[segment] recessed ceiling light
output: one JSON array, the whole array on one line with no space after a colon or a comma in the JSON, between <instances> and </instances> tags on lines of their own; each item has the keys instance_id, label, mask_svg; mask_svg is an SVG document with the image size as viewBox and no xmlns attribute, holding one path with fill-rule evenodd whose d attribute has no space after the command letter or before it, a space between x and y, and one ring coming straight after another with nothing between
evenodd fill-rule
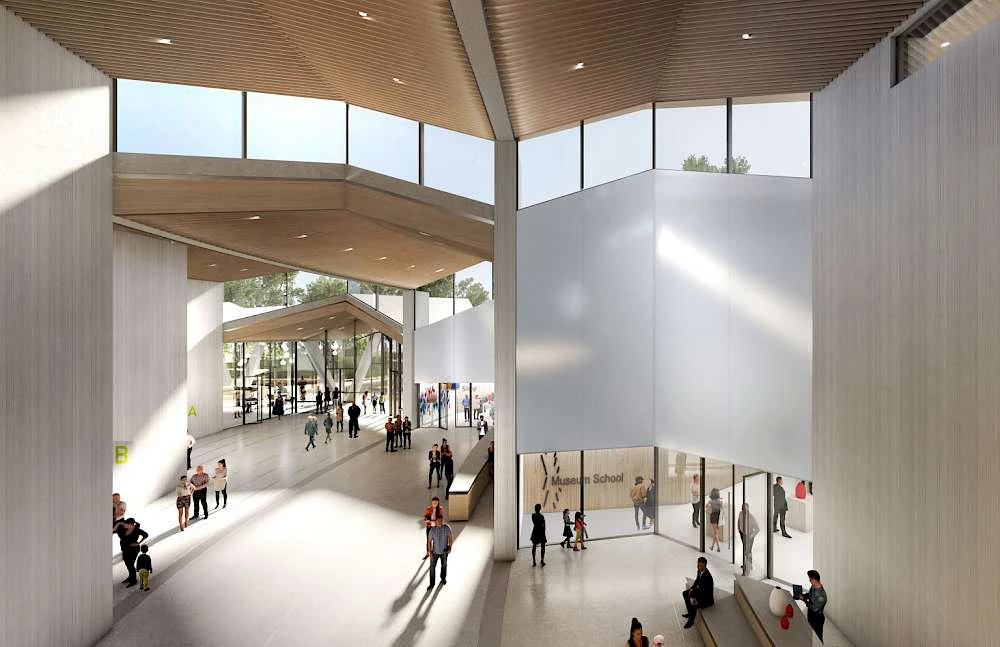
<instances>
[{"instance_id":1,"label":"recessed ceiling light","mask_svg":"<svg viewBox=\"0 0 1000 647\"><path fill-rule=\"evenodd\" d=\"M296 238L301 239L307 238L309 236L306 234L302 234L297 236L296 237Z\"/></svg>"},{"instance_id":2,"label":"recessed ceiling light","mask_svg":"<svg viewBox=\"0 0 1000 647\"><path fill-rule=\"evenodd\" d=\"M419 234L426 237L431 237L431 234L428 233L423 231L419 231Z\"/></svg>"},{"instance_id":3,"label":"recessed ceiling light","mask_svg":"<svg viewBox=\"0 0 1000 647\"><path fill-rule=\"evenodd\" d=\"M241 268L240 272L244 272L248 271L248 268Z\"/></svg>"},{"instance_id":4,"label":"recessed ceiling light","mask_svg":"<svg viewBox=\"0 0 1000 647\"><path fill-rule=\"evenodd\" d=\"M369 16L368 12L358 10L358 15L362 18L368 18Z\"/></svg>"},{"instance_id":5,"label":"recessed ceiling light","mask_svg":"<svg viewBox=\"0 0 1000 647\"><path fill-rule=\"evenodd\" d=\"M303 329L302 327L298 327L297 330L298 331L304 330Z\"/></svg>"},{"instance_id":6,"label":"recessed ceiling light","mask_svg":"<svg viewBox=\"0 0 1000 647\"><path fill-rule=\"evenodd\" d=\"M218 265L215 263L213 263L208 265L210 267L215 267Z\"/></svg>"},{"instance_id":7,"label":"recessed ceiling light","mask_svg":"<svg viewBox=\"0 0 1000 647\"><path fill-rule=\"evenodd\" d=\"M410 265L410 269L414 269L416 266L414 265Z\"/></svg>"},{"instance_id":8,"label":"recessed ceiling light","mask_svg":"<svg viewBox=\"0 0 1000 647\"><path fill-rule=\"evenodd\" d=\"M331 320L335 319L336 315L329 317L330 321Z\"/></svg>"},{"instance_id":9,"label":"recessed ceiling light","mask_svg":"<svg viewBox=\"0 0 1000 647\"><path fill-rule=\"evenodd\" d=\"M574 70L579 70L584 68L585 64L581 61L582 62L577 62L573 67Z\"/></svg>"},{"instance_id":10,"label":"recessed ceiling light","mask_svg":"<svg viewBox=\"0 0 1000 647\"><path fill-rule=\"evenodd\" d=\"M443 272L443 268L439 268L435 270L435 273L439 273Z\"/></svg>"},{"instance_id":11,"label":"recessed ceiling light","mask_svg":"<svg viewBox=\"0 0 1000 647\"><path fill-rule=\"evenodd\" d=\"M173 44L172 40L168 38L154 38L153 41L154 42L158 44L170 45Z\"/></svg>"},{"instance_id":12,"label":"recessed ceiling light","mask_svg":"<svg viewBox=\"0 0 1000 647\"><path fill-rule=\"evenodd\" d=\"M244 219L248 220L260 220L261 218L261 216L257 215L253 215L255 216L251 216Z\"/></svg>"},{"instance_id":13,"label":"recessed ceiling light","mask_svg":"<svg viewBox=\"0 0 1000 647\"><path fill-rule=\"evenodd\" d=\"M350 252L354 250L354 248L353 247L349 247L342 250L342 251L346 252Z\"/></svg>"},{"instance_id":14,"label":"recessed ceiling light","mask_svg":"<svg viewBox=\"0 0 1000 647\"><path fill-rule=\"evenodd\" d=\"M397 84L401 85L405 85L405 84L400 78L396 77L392 77L392 81Z\"/></svg>"},{"instance_id":15,"label":"recessed ceiling light","mask_svg":"<svg viewBox=\"0 0 1000 647\"><path fill-rule=\"evenodd\" d=\"M743 40L748 40L752 38L753 37L752 34L748 33L744 33L740 35Z\"/></svg>"},{"instance_id":16,"label":"recessed ceiling light","mask_svg":"<svg viewBox=\"0 0 1000 647\"><path fill-rule=\"evenodd\" d=\"M345 326L341 326L340 328L339 326L339 330L344 330Z\"/></svg>"},{"instance_id":17,"label":"recessed ceiling light","mask_svg":"<svg viewBox=\"0 0 1000 647\"><path fill-rule=\"evenodd\" d=\"M942 48L946 48L950 46L950 41L944 41L946 42L942 42L940 46Z\"/></svg>"},{"instance_id":18,"label":"recessed ceiling light","mask_svg":"<svg viewBox=\"0 0 1000 647\"><path fill-rule=\"evenodd\" d=\"M384 257L380 257L376 260L381 261L385 260L389 257L385 256L382 256Z\"/></svg>"}]
</instances>

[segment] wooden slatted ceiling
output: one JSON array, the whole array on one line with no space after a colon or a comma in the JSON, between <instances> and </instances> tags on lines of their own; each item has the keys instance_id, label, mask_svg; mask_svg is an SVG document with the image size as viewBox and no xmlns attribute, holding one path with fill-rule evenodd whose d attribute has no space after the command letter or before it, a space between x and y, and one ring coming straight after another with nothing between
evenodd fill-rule
<instances>
[{"instance_id":1,"label":"wooden slatted ceiling","mask_svg":"<svg viewBox=\"0 0 1000 647\"><path fill-rule=\"evenodd\" d=\"M272 265L191 245L188 245L188 278L201 280L221 282L274 274L287 271L284 267ZM131 230L134 234L137 230Z\"/></svg>"},{"instance_id":2,"label":"wooden slatted ceiling","mask_svg":"<svg viewBox=\"0 0 1000 647\"><path fill-rule=\"evenodd\" d=\"M358 333L374 330L381 332L398 341L402 341L402 331L399 325L390 325L380 318L344 299L333 298L328 300L286 308L226 323L224 333L224 342L292 340L321 339L325 329L329 339L344 339L353 335L356 320Z\"/></svg>"},{"instance_id":3,"label":"wooden slatted ceiling","mask_svg":"<svg viewBox=\"0 0 1000 647\"><path fill-rule=\"evenodd\" d=\"M116 77L342 100L372 109L491 139L492 133L448 0L0 0L13 12L106 73ZM155 43L156 38L171 38L172 45ZM358 11L368 11L368 19L360 18Z\"/></svg>"},{"instance_id":4,"label":"wooden slatted ceiling","mask_svg":"<svg viewBox=\"0 0 1000 647\"><path fill-rule=\"evenodd\" d=\"M544 0L486 0L487 15L497 62L516 135L521 137L644 103L818 91L923 4L923 0ZM584 69L573 70L575 63L583 61ZM741 39L743 33L753 34L750 40Z\"/></svg>"}]
</instances>

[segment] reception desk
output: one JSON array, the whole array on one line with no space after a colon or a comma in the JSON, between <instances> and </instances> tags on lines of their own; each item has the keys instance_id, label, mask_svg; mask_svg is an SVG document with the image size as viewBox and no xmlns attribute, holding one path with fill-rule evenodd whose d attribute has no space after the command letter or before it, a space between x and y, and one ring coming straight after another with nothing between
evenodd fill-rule
<instances>
[{"instance_id":1,"label":"reception desk","mask_svg":"<svg viewBox=\"0 0 1000 647\"><path fill-rule=\"evenodd\" d=\"M490 431L476 444L458 469L448 491L447 506L450 520L459 521L467 521L470 517L483 492L489 487L492 482L488 460L488 448L494 433Z\"/></svg>"},{"instance_id":2,"label":"reception desk","mask_svg":"<svg viewBox=\"0 0 1000 647\"><path fill-rule=\"evenodd\" d=\"M813 526L813 498L810 494L806 499L800 499L793 497L786 499L789 507L786 517L786 527L806 533L812 532Z\"/></svg>"}]
</instances>

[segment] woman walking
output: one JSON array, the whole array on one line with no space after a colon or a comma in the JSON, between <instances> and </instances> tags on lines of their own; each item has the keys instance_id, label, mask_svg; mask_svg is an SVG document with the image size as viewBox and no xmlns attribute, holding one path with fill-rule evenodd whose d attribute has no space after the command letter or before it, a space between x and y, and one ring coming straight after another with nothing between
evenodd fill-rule
<instances>
[{"instance_id":1,"label":"woman walking","mask_svg":"<svg viewBox=\"0 0 1000 647\"><path fill-rule=\"evenodd\" d=\"M279 392L274 402L272 412L278 419L280 421L284 413L284 403L283 398L280 392Z\"/></svg>"},{"instance_id":2,"label":"woman walking","mask_svg":"<svg viewBox=\"0 0 1000 647\"><path fill-rule=\"evenodd\" d=\"M544 557L547 540L545 530L545 519L543 514L541 514L541 504L536 503L534 507L534 512L531 517L533 527L530 537L532 545L532 553L533 567L537 565L536 560L536 549L541 545L541 564L543 568L545 565Z\"/></svg>"},{"instance_id":3,"label":"woman walking","mask_svg":"<svg viewBox=\"0 0 1000 647\"><path fill-rule=\"evenodd\" d=\"M428 454L429 467L428 478L428 489L431 489L432 476L436 473L437 477L437 487L440 487L441 473L441 452L439 449L437 444L434 444Z\"/></svg>"},{"instance_id":4,"label":"woman walking","mask_svg":"<svg viewBox=\"0 0 1000 647\"><path fill-rule=\"evenodd\" d=\"M306 422L304 432L309 438L308 442L305 448L306 451L309 451L310 447L315 448L314 436L318 433L317 418L313 415L309 415Z\"/></svg>"},{"instance_id":5,"label":"woman walking","mask_svg":"<svg viewBox=\"0 0 1000 647\"><path fill-rule=\"evenodd\" d=\"M341 402L337 399L336 412L336 418L337 432L343 432L344 414L344 410Z\"/></svg>"},{"instance_id":6,"label":"woman walking","mask_svg":"<svg viewBox=\"0 0 1000 647\"><path fill-rule=\"evenodd\" d=\"M188 482L186 476L181 476L175 489L176 501L176 505L178 513L178 522L180 531L183 531L188 525L190 509L192 488Z\"/></svg>"},{"instance_id":7,"label":"woman walking","mask_svg":"<svg viewBox=\"0 0 1000 647\"><path fill-rule=\"evenodd\" d=\"M329 411L327 411L326 415L323 422L325 427L326 437L324 444L331 442L331 436L333 425L333 420Z\"/></svg>"},{"instance_id":8,"label":"woman walking","mask_svg":"<svg viewBox=\"0 0 1000 647\"><path fill-rule=\"evenodd\" d=\"M227 487L227 469L226 460L223 458L217 462L213 478L213 487L215 491L215 501L216 499L215 509L219 508L220 497L220 493L222 494L223 506L225 508L228 502Z\"/></svg>"},{"instance_id":9,"label":"woman walking","mask_svg":"<svg viewBox=\"0 0 1000 647\"><path fill-rule=\"evenodd\" d=\"M717 552L721 552L721 548L719 544L719 525L723 504L718 488L713 488L710 494L710 498L707 504L709 515L709 519L712 530L712 543L709 550L715 549Z\"/></svg>"},{"instance_id":10,"label":"woman walking","mask_svg":"<svg viewBox=\"0 0 1000 647\"><path fill-rule=\"evenodd\" d=\"M568 509L563 509L563 530L562 535L564 539L560 544L561 547L570 548L573 537L572 523L573 523L570 517Z\"/></svg>"}]
</instances>

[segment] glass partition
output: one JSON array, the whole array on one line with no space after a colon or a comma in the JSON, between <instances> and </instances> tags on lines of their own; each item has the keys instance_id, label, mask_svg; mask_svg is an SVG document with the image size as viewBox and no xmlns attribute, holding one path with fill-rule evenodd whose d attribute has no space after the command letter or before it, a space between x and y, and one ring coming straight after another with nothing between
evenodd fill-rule
<instances>
[{"instance_id":1,"label":"glass partition","mask_svg":"<svg viewBox=\"0 0 1000 647\"><path fill-rule=\"evenodd\" d=\"M733 557L733 531L734 511L733 464L705 458L704 481L704 518L703 529L705 551L714 552L719 556L731 561Z\"/></svg>"},{"instance_id":2,"label":"glass partition","mask_svg":"<svg viewBox=\"0 0 1000 647\"><path fill-rule=\"evenodd\" d=\"M417 289L421 292L428 294L428 315L426 325L432 324L455 314L455 275L448 275Z\"/></svg>"},{"instance_id":3,"label":"glass partition","mask_svg":"<svg viewBox=\"0 0 1000 647\"><path fill-rule=\"evenodd\" d=\"M349 295L350 294L374 308L376 307L375 285L369 283L350 280L347 283Z\"/></svg>"},{"instance_id":4,"label":"glass partition","mask_svg":"<svg viewBox=\"0 0 1000 647\"><path fill-rule=\"evenodd\" d=\"M700 548L700 528L703 518L703 507L701 503L701 487L700 458L697 456L658 447L658 476L657 481L658 503L656 533L673 539L696 549Z\"/></svg>"},{"instance_id":5,"label":"glass partition","mask_svg":"<svg viewBox=\"0 0 1000 647\"><path fill-rule=\"evenodd\" d=\"M737 510L735 547L736 547L736 564L741 568L744 575L757 579L767 578L767 535L768 529L767 510L768 482L766 473L741 466L736 466L735 499Z\"/></svg>"},{"instance_id":6,"label":"glass partition","mask_svg":"<svg viewBox=\"0 0 1000 647\"><path fill-rule=\"evenodd\" d=\"M649 447L623 448L583 451L583 474L584 490L583 499L589 536L593 538L600 538L652 532L657 511L653 448Z\"/></svg>"},{"instance_id":7,"label":"glass partition","mask_svg":"<svg viewBox=\"0 0 1000 647\"><path fill-rule=\"evenodd\" d=\"M438 384L425 384L421 383L419 386L418 405L418 427L437 427L439 423L438 396Z\"/></svg>"},{"instance_id":8,"label":"glass partition","mask_svg":"<svg viewBox=\"0 0 1000 647\"><path fill-rule=\"evenodd\" d=\"M757 175L810 177L810 140L811 132L809 95L787 95L779 97L733 99L732 130L732 147L734 163L734 171Z\"/></svg>"},{"instance_id":9,"label":"glass partition","mask_svg":"<svg viewBox=\"0 0 1000 647\"><path fill-rule=\"evenodd\" d=\"M522 208L575 192L581 189L581 129L578 124L564 129L518 141L518 208Z\"/></svg>"},{"instance_id":10,"label":"glass partition","mask_svg":"<svg viewBox=\"0 0 1000 647\"><path fill-rule=\"evenodd\" d=\"M403 322L403 290L398 288L376 285L374 290L377 295L377 309L391 318L398 322Z\"/></svg>"},{"instance_id":11,"label":"glass partition","mask_svg":"<svg viewBox=\"0 0 1000 647\"><path fill-rule=\"evenodd\" d=\"M415 183L419 182L419 122L351 105L348 112L349 164Z\"/></svg>"},{"instance_id":12,"label":"glass partition","mask_svg":"<svg viewBox=\"0 0 1000 647\"><path fill-rule=\"evenodd\" d=\"M532 516L535 504L541 504L546 523L546 539L549 544L554 544L564 539L563 510L567 511L571 522L577 511L582 511L581 500L581 460L579 451L526 454L520 455L520 503L519 546L531 546Z\"/></svg>"},{"instance_id":13,"label":"glass partition","mask_svg":"<svg viewBox=\"0 0 1000 647\"><path fill-rule=\"evenodd\" d=\"M120 79L116 83L116 105L117 151L123 152L241 158L243 150L242 95L240 91Z\"/></svg>"},{"instance_id":14,"label":"glass partition","mask_svg":"<svg viewBox=\"0 0 1000 647\"><path fill-rule=\"evenodd\" d=\"M494 146L492 141L437 127L427 124L424 128L424 185L490 204L494 203Z\"/></svg>"},{"instance_id":15,"label":"glass partition","mask_svg":"<svg viewBox=\"0 0 1000 647\"><path fill-rule=\"evenodd\" d=\"M346 154L346 104L340 101L247 92L247 158L342 163Z\"/></svg>"},{"instance_id":16,"label":"glass partition","mask_svg":"<svg viewBox=\"0 0 1000 647\"><path fill-rule=\"evenodd\" d=\"M707 102L688 102L657 104L655 112L656 126L656 167L662 169L711 172L726 172L727 130L727 116L725 99Z\"/></svg>"},{"instance_id":17,"label":"glass partition","mask_svg":"<svg viewBox=\"0 0 1000 647\"><path fill-rule=\"evenodd\" d=\"M771 578L791 583L807 584L806 571L813 568L813 502L812 483L790 476L772 475L772 533Z\"/></svg>"},{"instance_id":18,"label":"glass partition","mask_svg":"<svg viewBox=\"0 0 1000 647\"><path fill-rule=\"evenodd\" d=\"M587 121L583 127L584 189L641 172L652 168L653 141L652 128L652 107L646 107L624 113Z\"/></svg>"}]
</instances>

